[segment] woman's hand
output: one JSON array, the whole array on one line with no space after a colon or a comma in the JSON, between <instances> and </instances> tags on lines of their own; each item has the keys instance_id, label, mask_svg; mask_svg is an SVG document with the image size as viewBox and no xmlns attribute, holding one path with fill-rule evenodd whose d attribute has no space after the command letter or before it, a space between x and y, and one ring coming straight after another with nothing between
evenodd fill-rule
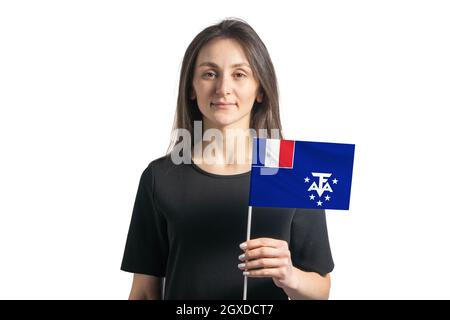
<instances>
[{"instance_id":1,"label":"woman's hand","mask_svg":"<svg viewBox=\"0 0 450 320\"><path fill-rule=\"evenodd\" d=\"M260 278L271 277L277 286L284 289L293 289L298 287L298 274L295 267L292 264L291 255L287 241L269 238L259 238L246 241L240 245L240 248L246 252L238 257L241 262L238 266L241 270L245 270L243 274L249 277Z\"/></svg>"}]
</instances>

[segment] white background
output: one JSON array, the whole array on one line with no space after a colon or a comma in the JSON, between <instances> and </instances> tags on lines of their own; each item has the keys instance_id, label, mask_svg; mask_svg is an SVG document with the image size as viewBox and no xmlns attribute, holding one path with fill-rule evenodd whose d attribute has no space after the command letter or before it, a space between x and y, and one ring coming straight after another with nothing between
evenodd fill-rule
<instances>
[{"instance_id":1,"label":"white background","mask_svg":"<svg viewBox=\"0 0 450 320\"><path fill-rule=\"evenodd\" d=\"M332 274L331 299L450 299L449 214L449 138L448 111L450 103L450 7L447 1L230 1L192 1L2 1L0 6L0 299L124 299L128 296L132 275L119 270L139 177L150 161L165 154L174 115L181 59L188 44L202 29L227 17L242 17L255 29L268 47L278 75L283 127L287 138L301 140L356 143L356 154L350 211L329 211L327 215L330 239L336 267Z\"/></svg>"}]
</instances>

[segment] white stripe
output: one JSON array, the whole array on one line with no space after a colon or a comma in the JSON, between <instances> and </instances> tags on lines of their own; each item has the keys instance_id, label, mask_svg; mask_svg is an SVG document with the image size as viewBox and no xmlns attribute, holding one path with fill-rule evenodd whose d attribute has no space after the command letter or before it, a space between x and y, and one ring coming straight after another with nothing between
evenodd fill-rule
<instances>
[{"instance_id":1,"label":"white stripe","mask_svg":"<svg viewBox=\"0 0 450 320\"><path fill-rule=\"evenodd\" d=\"M280 144L280 140L278 139L266 139L266 145L265 162L264 166L267 167L277 168L279 165L279 158Z\"/></svg>"}]
</instances>

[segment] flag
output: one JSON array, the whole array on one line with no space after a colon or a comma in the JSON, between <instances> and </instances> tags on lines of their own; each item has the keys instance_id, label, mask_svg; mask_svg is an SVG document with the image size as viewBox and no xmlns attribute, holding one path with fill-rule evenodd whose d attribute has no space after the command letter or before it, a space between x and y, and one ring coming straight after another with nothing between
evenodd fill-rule
<instances>
[{"instance_id":1,"label":"flag","mask_svg":"<svg viewBox=\"0 0 450 320\"><path fill-rule=\"evenodd\" d=\"M355 144L330 143L256 138L253 141L253 159L251 172L249 206L280 207L314 209L334 209L349 210L352 176Z\"/></svg>"}]
</instances>

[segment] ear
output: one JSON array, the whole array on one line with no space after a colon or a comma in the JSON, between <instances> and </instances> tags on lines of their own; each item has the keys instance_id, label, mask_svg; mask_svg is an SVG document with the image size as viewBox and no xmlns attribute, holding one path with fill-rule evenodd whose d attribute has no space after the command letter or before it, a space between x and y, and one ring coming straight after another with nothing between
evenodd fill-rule
<instances>
[{"instance_id":1,"label":"ear","mask_svg":"<svg viewBox=\"0 0 450 320\"><path fill-rule=\"evenodd\" d=\"M256 98L256 100L259 104L260 103L263 101L263 93L262 92L258 93L258 94Z\"/></svg>"},{"instance_id":2,"label":"ear","mask_svg":"<svg viewBox=\"0 0 450 320\"><path fill-rule=\"evenodd\" d=\"M190 91L190 98L191 100L195 100L196 99L196 95L194 90L192 88Z\"/></svg>"}]
</instances>

